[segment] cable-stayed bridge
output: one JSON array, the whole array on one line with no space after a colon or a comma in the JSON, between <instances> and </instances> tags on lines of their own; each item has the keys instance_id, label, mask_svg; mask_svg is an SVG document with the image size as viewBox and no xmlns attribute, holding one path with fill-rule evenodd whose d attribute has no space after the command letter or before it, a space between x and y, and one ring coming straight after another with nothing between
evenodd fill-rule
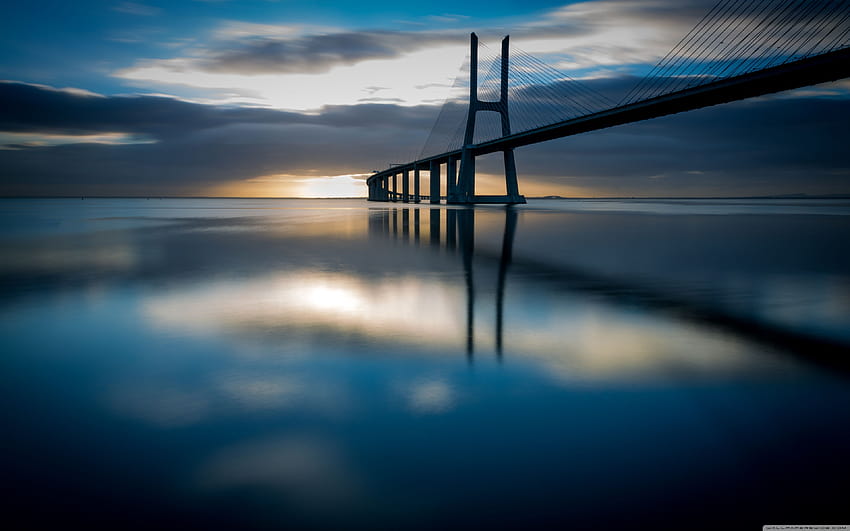
<instances>
[{"instance_id":1,"label":"cable-stayed bridge","mask_svg":"<svg viewBox=\"0 0 850 531\"><path fill-rule=\"evenodd\" d=\"M455 87L468 88L468 104L447 99L418 159L374 173L367 180L369 201L440 202L443 196L448 204L493 203L525 203L518 187L514 149L531 144L686 111L850 77L850 0L720 0L669 53L618 102L562 73L522 50L511 50L508 36L503 39L498 54L480 43L476 34L472 33L467 77L459 77ZM475 194L475 157L498 152L504 155L505 195L491 196ZM420 189L421 171L430 172L430 186L427 194ZM441 185L443 170L446 184Z\"/></svg>"}]
</instances>

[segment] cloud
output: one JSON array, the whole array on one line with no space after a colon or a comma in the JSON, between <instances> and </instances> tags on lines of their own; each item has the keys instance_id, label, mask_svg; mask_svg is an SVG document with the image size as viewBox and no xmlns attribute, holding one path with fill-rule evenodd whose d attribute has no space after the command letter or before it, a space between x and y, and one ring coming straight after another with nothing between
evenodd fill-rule
<instances>
[{"instance_id":1,"label":"cloud","mask_svg":"<svg viewBox=\"0 0 850 531\"><path fill-rule=\"evenodd\" d=\"M114 11L126 14L141 16L154 16L159 15L162 11L160 8L136 2L122 2L110 8Z\"/></svg>"},{"instance_id":2,"label":"cloud","mask_svg":"<svg viewBox=\"0 0 850 531\"><path fill-rule=\"evenodd\" d=\"M434 22L445 23L453 23L463 21L469 19L470 17L465 15L455 14L450 14L446 13L441 15L432 15L427 17L427 19Z\"/></svg>"},{"instance_id":3,"label":"cloud","mask_svg":"<svg viewBox=\"0 0 850 531\"><path fill-rule=\"evenodd\" d=\"M6 106L0 116L0 138L3 134L9 143L0 155L0 194L116 195L203 195L209 188L275 174L289 174L294 184L298 178L361 173L392 162L398 153L410 153L409 146L421 145L433 120L435 109L376 104L328 107L318 114L301 114L268 109L224 108L157 96L122 96L106 97L19 83L0 83L0 99ZM124 145L92 144L93 139Z\"/></svg>"},{"instance_id":4,"label":"cloud","mask_svg":"<svg viewBox=\"0 0 850 531\"><path fill-rule=\"evenodd\" d=\"M443 101L456 73L457 62L446 61L446 57L463 57L463 47L456 46L453 52L438 47L411 53L404 62L397 59L378 59L353 65L339 65L322 75L306 73L264 73L250 74L227 72L212 72L203 68L197 60L186 58L138 62L134 67L118 71L114 75L132 84L160 90L163 85L188 87L196 92L200 89L210 102L225 104L246 104L301 111L318 109L327 105L351 105L364 96L368 98L374 86L385 87L389 94L404 101L405 105L419 105L428 101Z\"/></svg>"},{"instance_id":5,"label":"cloud","mask_svg":"<svg viewBox=\"0 0 850 531\"><path fill-rule=\"evenodd\" d=\"M498 41L509 32L513 45L563 69L584 69L581 74L659 59L709 8L707 1L673 2L659 0L654 2L580 2L527 19L488 20L486 27L466 21L467 27L460 27L456 19L449 30L442 27L412 30L366 29L226 22L192 47L191 52L163 58L137 60L132 66L117 70L112 75L135 85L161 90L161 86L181 86L204 91L217 103L245 103L297 110L316 109L325 104L349 105L371 96L370 87L387 87L389 96L408 106L443 100L466 53L470 31L474 31L493 48L482 47L481 56L498 54Z\"/></svg>"},{"instance_id":6,"label":"cloud","mask_svg":"<svg viewBox=\"0 0 850 531\"><path fill-rule=\"evenodd\" d=\"M79 143L116 144L127 144L150 143L155 141L145 136L122 133L82 134L67 135L63 134L41 133L24 133L0 132L0 149L23 149L29 147L35 147Z\"/></svg>"},{"instance_id":7,"label":"cloud","mask_svg":"<svg viewBox=\"0 0 850 531\"><path fill-rule=\"evenodd\" d=\"M468 37L465 30L366 30L229 22L219 26L205 43L199 39L191 54L138 62L114 75L163 93L163 85L176 84L204 89L205 104L156 95L101 96L84 91L10 82L0 82L0 131L5 149L0 150L0 193L107 194L202 194L239 185L301 184L324 175L356 186L354 175L417 158L439 110L432 103L441 102L451 84L448 57L462 57ZM848 134L842 120L850 111L841 84L831 84L771 97L664 118L523 148L517 152L521 187L557 193L567 188L588 195L724 195L787 192L847 192L848 165L840 156ZM574 3L533 18L494 21L480 34L492 39L510 31L513 43L549 62L578 70L586 85L616 100L638 79L623 73L661 57L714 4L713 0L631 2L614 0ZM520 87L513 93L513 130L532 128L537 115L552 118L551 94L560 81L537 91ZM499 183L499 157L483 157L479 165L483 192L488 182ZM451 106L462 118L463 104Z\"/></svg>"},{"instance_id":8,"label":"cloud","mask_svg":"<svg viewBox=\"0 0 850 531\"><path fill-rule=\"evenodd\" d=\"M454 408L457 401L457 390L448 382L444 379L431 379L413 383L408 383L401 386L409 408L413 411L420 414L435 414L444 413Z\"/></svg>"},{"instance_id":9,"label":"cloud","mask_svg":"<svg viewBox=\"0 0 850 531\"><path fill-rule=\"evenodd\" d=\"M621 1L583 2L569 5L528 20L498 20L490 22L485 27L475 26L450 30L432 29L409 31L365 29L353 30L286 25L252 24L230 21L214 33L214 40L188 60L189 68L210 72L255 75L269 73L325 73L337 66L351 65L370 60L402 58L413 52L446 45L468 45L470 31L475 31L485 40L496 42L506 33L510 33L515 43L523 44L531 51L572 55L574 59L590 59L600 65L600 50L628 55L629 62L639 58L654 57L668 50L683 33L713 5L713 0L694 0L690 2L657 1L640 3ZM427 17L433 23L457 23L469 20L468 16L445 14ZM608 58L603 64L622 63L620 58Z\"/></svg>"},{"instance_id":10,"label":"cloud","mask_svg":"<svg viewBox=\"0 0 850 531\"><path fill-rule=\"evenodd\" d=\"M668 53L715 4L715 0L652 0L645 2L612 0L578 2L532 16L465 21L466 27L433 20L427 29L409 30L364 28L340 28L285 24L257 24L229 21L212 31L205 40L200 38L190 51L170 57L138 60L132 65L115 71L113 75L133 85L158 89L165 85L187 87L207 93L212 103L247 103L291 110L317 109L324 104L351 105L371 96L370 87L381 86L390 89L381 101L417 105L444 99L466 52L469 32L474 30L492 47L479 50L482 55L498 55L498 40L510 33L515 53L524 51L574 77L593 77L644 72ZM740 51L755 50L742 40L749 32L742 31L732 36ZM749 13L743 20L753 20L761 16L761 11ZM751 26L736 23L729 28L747 28ZM814 21L818 28L829 27Z\"/></svg>"},{"instance_id":11,"label":"cloud","mask_svg":"<svg viewBox=\"0 0 850 531\"><path fill-rule=\"evenodd\" d=\"M40 85L6 81L0 83L0 99L4 106L0 119L0 132L56 134L63 135L89 135L95 133L131 133L146 134L159 139L183 135L187 133L231 126L258 125L286 125L303 124L340 127L428 127L433 111L426 108L407 108L376 104L352 106L326 106L319 114L306 114L259 108L233 108L195 103L158 95L102 96L77 89L56 89Z\"/></svg>"},{"instance_id":12,"label":"cloud","mask_svg":"<svg viewBox=\"0 0 850 531\"><path fill-rule=\"evenodd\" d=\"M436 118L437 107L370 104L325 107L315 115L254 108L226 108L155 96L97 96L73 90L59 90L18 83L0 83L0 98L7 106L0 118L0 132L34 135L84 135L124 134L122 138L153 139L157 143L112 145L84 143L35 147L20 144L0 152L0 194L92 195L203 195L222 185L233 185L273 175L296 184L309 177L359 174L416 158ZM516 151L521 185L543 193L560 193L566 185L586 195L745 195L772 193L846 193L850 169L843 154L848 133L844 119L850 112L848 99L782 95L724 105L531 146ZM483 157L478 164L481 175L501 173L499 157ZM615 91L633 80L593 80L595 89Z\"/></svg>"},{"instance_id":13,"label":"cloud","mask_svg":"<svg viewBox=\"0 0 850 531\"><path fill-rule=\"evenodd\" d=\"M443 33L384 31L360 31L356 32L340 32L282 38L276 38L268 36L249 36L241 40L220 44L217 49L209 51L196 65L205 71L247 74L270 73L323 73L338 65L352 65L366 60L395 58L416 50L443 44L463 44L468 37L461 33Z\"/></svg>"}]
</instances>

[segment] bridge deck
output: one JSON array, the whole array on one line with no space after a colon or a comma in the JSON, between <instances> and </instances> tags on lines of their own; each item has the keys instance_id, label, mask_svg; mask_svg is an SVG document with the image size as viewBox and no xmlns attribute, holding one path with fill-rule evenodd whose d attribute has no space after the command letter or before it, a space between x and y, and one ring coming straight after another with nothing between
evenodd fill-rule
<instances>
[{"instance_id":1,"label":"bridge deck","mask_svg":"<svg viewBox=\"0 0 850 531\"><path fill-rule=\"evenodd\" d=\"M471 147L474 156L482 155L573 135L715 105L850 77L850 48L846 48L711 83L596 113L480 143ZM370 176L369 181L386 178L404 171L411 171L416 168L427 169L432 161L442 163L451 158L459 159L462 151L458 149L387 169Z\"/></svg>"}]
</instances>

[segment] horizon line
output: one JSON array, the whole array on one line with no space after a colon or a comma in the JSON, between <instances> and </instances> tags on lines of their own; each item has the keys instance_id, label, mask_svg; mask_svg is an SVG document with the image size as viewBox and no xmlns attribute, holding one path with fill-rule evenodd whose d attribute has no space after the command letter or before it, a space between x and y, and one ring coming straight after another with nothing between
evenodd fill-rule
<instances>
[{"instance_id":1,"label":"horizon line","mask_svg":"<svg viewBox=\"0 0 850 531\"><path fill-rule=\"evenodd\" d=\"M348 200L361 199L368 202L367 196L327 197L315 196L311 197L295 196L205 196L201 195L193 196L171 195L0 195L0 199L129 199L222 199L303 200ZM850 192L844 193L822 194L793 193L789 194L726 196L562 196L558 195L526 196L527 199L534 200L556 199L561 200L625 200L648 199L850 199ZM426 199L419 204L430 204ZM417 204L411 201L407 204Z\"/></svg>"}]
</instances>

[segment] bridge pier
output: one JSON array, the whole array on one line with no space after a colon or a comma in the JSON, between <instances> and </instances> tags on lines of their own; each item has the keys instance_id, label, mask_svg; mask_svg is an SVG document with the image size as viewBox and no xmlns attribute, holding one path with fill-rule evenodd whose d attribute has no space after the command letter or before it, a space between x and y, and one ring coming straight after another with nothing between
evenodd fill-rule
<instances>
[{"instance_id":1,"label":"bridge pier","mask_svg":"<svg viewBox=\"0 0 850 531\"><path fill-rule=\"evenodd\" d=\"M457 203L474 203L475 191L475 158L471 150L471 146L465 145L462 150L460 162L460 169L457 181L456 190L456 194L452 202Z\"/></svg>"},{"instance_id":2,"label":"bridge pier","mask_svg":"<svg viewBox=\"0 0 850 531\"><path fill-rule=\"evenodd\" d=\"M398 174L394 173L392 176L392 200L393 202L397 202L398 181L397 176L398 178Z\"/></svg>"},{"instance_id":3,"label":"bridge pier","mask_svg":"<svg viewBox=\"0 0 850 531\"><path fill-rule=\"evenodd\" d=\"M414 186L413 199L414 203L421 203L420 192L420 169L417 164L414 168Z\"/></svg>"},{"instance_id":4,"label":"bridge pier","mask_svg":"<svg viewBox=\"0 0 850 531\"><path fill-rule=\"evenodd\" d=\"M453 157L449 157L446 164L446 192L447 204L452 203L457 195L457 170L456 159Z\"/></svg>"},{"instance_id":5,"label":"bridge pier","mask_svg":"<svg viewBox=\"0 0 850 531\"><path fill-rule=\"evenodd\" d=\"M440 204L440 162L431 159L429 166L430 180L430 187L429 198L431 204Z\"/></svg>"},{"instance_id":6,"label":"bridge pier","mask_svg":"<svg viewBox=\"0 0 850 531\"><path fill-rule=\"evenodd\" d=\"M506 186L506 192L512 203L526 203L525 198L519 194L514 154L513 149L508 149L503 151L503 158L505 170Z\"/></svg>"},{"instance_id":7,"label":"bridge pier","mask_svg":"<svg viewBox=\"0 0 850 531\"><path fill-rule=\"evenodd\" d=\"M509 75L509 35L503 39L501 45L501 61L500 100L495 102L478 100L478 36L472 32L470 54L470 79L469 108L461 157L460 172L455 194L449 194L447 202L460 204L479 203L503 203L507 204L526 203L525 198L519 194L517 185L515 161L512 148L503 152L506 191L506 195L480 196L475 195L475 169L474 138L476 116L479 111L499 112L501 119L502 136L510 135L508 87Z\"/></svg>"},{"instance_id":8,"label":"bridge pier","mask_svg":"<svg viewBox=\"0 0 850 531\"><path fill-rule=\"evenodd\" d=\"M407 169L402 172L402 203L409 203L409 173Z\"/></svg>"}]
</instances>

